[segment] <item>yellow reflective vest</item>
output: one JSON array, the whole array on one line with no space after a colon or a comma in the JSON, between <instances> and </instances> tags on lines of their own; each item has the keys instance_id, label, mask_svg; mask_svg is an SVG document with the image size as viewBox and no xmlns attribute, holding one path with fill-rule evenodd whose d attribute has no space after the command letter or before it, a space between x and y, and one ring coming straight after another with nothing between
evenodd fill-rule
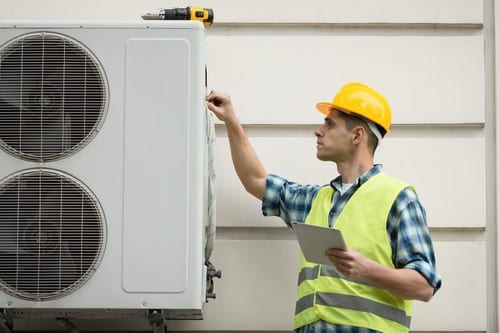
<instances>
[{"instance_id":1,"label":"yellow reflective vest","mask_svg":"<svg viewBox=\"0 0 500 333\"><path fill-rule=\"evenodd\" d=\"M307 262L301 252L301 256L294 329L321 320L341 325L364 327L383 332L408 332L411 318L411 302L371 284L367 281L345 277L332 266ZM386 224L389 212L398 194L409 185L384 173L380 173L372 177L356 191L347 203L335 222L335 228L341 230L348 247L381 264L394 268L390 243L387 233ZM305 223L328 227L328 218L331 207L331 201L334 190L330 185L320 189L313 202Z\"/></svg>"}]
</instances>

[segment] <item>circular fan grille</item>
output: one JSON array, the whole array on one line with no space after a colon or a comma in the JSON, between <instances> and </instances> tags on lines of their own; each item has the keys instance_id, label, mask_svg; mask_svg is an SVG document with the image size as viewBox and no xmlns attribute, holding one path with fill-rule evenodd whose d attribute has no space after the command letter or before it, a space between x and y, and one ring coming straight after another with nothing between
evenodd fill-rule
<instances>
[{"instance_id":1,"label":"circular fan grille","mask_svg":"<svg viewBox=\"0 0 500 333\"><path fill-rule=\"evenodd\" d=\"M107 85L104 73L100 65L93 55L79 43L59 34L40 32L21 36L3 45L0 49L0 147L14 156L31 161L48 161L60 159L78 150L91 140L100 127L107 108Z\"/></svg>"},{"instance_id":2,"label":"circular fan grille","mask_svg":"<svg viewBox=\"0 0 500 333\"><path fill-rule=\"evenodd\" d=\"M92 275L100 261L104 248L105 230L102 212L94 196L76 180L58 171L47 169L29 169L11 176L0 184L0 288L14 296L30 300L42 301L61 297L77 289Z\"/></svg>"}]
</instances>

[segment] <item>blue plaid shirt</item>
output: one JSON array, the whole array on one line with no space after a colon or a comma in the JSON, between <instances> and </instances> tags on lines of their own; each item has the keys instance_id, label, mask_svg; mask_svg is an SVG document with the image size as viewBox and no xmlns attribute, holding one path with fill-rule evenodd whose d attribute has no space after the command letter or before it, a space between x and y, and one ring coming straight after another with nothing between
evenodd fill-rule
<instances>
[{"instance_id":1,"label":"blue plaid shirt","mask_svg":"<svg viewBox=\"0 0 500 333\"><path fill-rule=\"evenodd\" d=\"M387 231L391 244L394 267L414 269L424 276L436 292L441 287L441 278L436 270L434 252L426 220L425 210L414 191L410 189L403 189L396 199L389 213L387 224ZM321 186L317 185L302 185L288 181L281 177L270 174L267 179L267 184L262 203L262 213L267 216L280 216L290 228L293 222L304 223L312 205L313 200ZM345 193L341 194L342 185L340 175L329 183L335 190L332 200L332 205L329 223L330 228L334 225L337 217L356 190L369 179L382 171L382 165L375 165L374 167L359 177L355 183ZM321 320L315 323L301 327L294 332L299 333L372 333L377 332L366 328L350 327L333 324Z\"/></svg>"}]
</instances>

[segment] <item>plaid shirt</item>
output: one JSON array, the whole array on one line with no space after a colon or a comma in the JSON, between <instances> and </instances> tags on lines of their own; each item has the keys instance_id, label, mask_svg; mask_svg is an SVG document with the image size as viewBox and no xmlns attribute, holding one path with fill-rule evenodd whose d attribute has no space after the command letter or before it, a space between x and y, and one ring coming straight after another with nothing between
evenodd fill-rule
<instances>
[{"instance_id":1,"label":"plaid shirt","mask_svg":"<svg viewBox=\"0 0 500 333\"><path fill-rule=\"evenodd\" d=\"M414 269L424 276L436 292L441 287L441 278L436 270L434 252L426 220L426 213L415 192L410 189L404 189L399 194L390 210L387 223L387 231L391 244L394 267L399 268ZM290 228L293 222L304 223L312 205L314 199L321 186L317 185L302 185L294 183L275 175L270 174L267 179L267 184L262 203L262 213L267 216L280 216ZM382 171L382 165L375 165L374 167L359 177L355 183L345 193L341 194L342 185L340 176L329 183L335 190L332 200L331 214L329 216L329 226L333 227L337 217L357 189L369 179ZM296 329L295 333L370 333L377 332L366 328L348 327L321 321Z\"/></svg>"}]
</instances>

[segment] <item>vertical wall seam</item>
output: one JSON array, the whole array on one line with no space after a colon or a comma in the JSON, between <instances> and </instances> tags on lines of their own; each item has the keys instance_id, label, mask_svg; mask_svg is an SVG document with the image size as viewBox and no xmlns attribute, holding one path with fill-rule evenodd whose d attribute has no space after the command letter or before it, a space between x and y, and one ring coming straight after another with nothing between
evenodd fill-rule
<instances>
[{"instance_id":1,"label":"vertical wall seam","mask_svg":"<svg viewBox=\"0 0 500 333\"><path fill-rule=\"evenodd\" d=\"M500 187L498 180L498 171L500 153L499 148L497 130L500 123L499 113L497 109L496 101L499 93L496 83L499 75L496 64L497 60L496 46L496 19L500 14L496 12L495 0L485 0L484 5L484 16L485 26L484 30L485 66L485 112L486 124L485 128L486 148L485 156L487 169L486 174L487 183L495 185L486 187L487 194L486 211L487 220L486 223L487 230L486 234L487 290L487 332L498 332L498 282L498 249L497 242L499 229L497 225L499 213L498 196L498 190Z\"/></svg>"}]
</instances>

